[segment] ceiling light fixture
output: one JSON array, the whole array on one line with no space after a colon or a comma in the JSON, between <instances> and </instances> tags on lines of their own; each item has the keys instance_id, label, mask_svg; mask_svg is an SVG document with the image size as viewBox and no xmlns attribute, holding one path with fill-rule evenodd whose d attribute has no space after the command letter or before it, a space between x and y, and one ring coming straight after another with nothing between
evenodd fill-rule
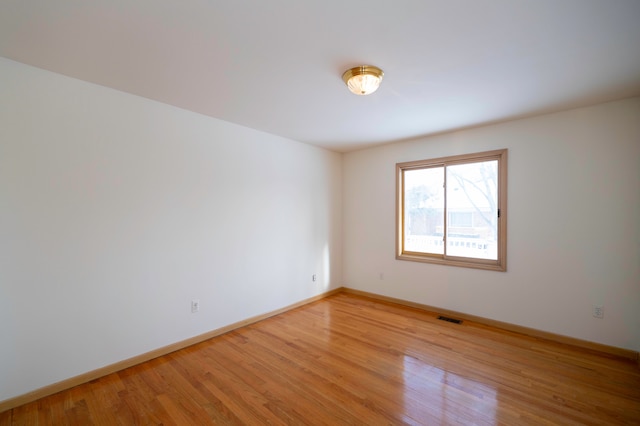
<instances>
[{"instance_id":1,"label":"ceiling light fixture","mask_svg":"<svg viewBox=\"0 0 640 426\"><path fill-rule=\"evenodd\" d=\"M364 65L346 70L342 76L343 80L351 92L357 95L369 95L377 90L383 78L384 74L382 70L374 66Z\"/></svg>"}]
</instances>

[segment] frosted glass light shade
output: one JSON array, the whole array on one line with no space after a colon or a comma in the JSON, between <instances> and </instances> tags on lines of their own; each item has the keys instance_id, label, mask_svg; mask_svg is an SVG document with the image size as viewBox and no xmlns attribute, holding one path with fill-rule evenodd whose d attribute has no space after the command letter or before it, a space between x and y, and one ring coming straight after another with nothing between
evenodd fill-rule
<instances>
[{"instance_id":1,"label":"frosted glass light shade","mask_svg":"<svg viewBox=\"0 0 640 426\"><path fill-rule=\"evenodd\" d=\"M373 66L360 66L348 70L342 75L343 80L351 92L357 95L367 95L376 91L380 84L384 75L382 70Z\"/></svg>"}]
</instances>

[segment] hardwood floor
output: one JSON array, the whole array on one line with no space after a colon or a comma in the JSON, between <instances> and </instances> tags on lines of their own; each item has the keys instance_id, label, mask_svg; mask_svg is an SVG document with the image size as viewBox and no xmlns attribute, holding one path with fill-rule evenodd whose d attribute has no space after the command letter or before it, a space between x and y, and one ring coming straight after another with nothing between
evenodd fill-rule
<instances>
[{"instance_id":1,"label":"hardwood floor","mask_svg":"<svg viewBox=\"0 0 640 426\"><path fill-rule=\"evenodd\" d=\"M633 362L468 322L458 325L437 320L435 314L354 295L341 293L196 345L0 414L0 425L136 425L140 424L189 425L224 424L345 424L384 425L388 424L453 425L591 424L595 425L640 424L640 369Z\"/></svg>"}]
</instances>

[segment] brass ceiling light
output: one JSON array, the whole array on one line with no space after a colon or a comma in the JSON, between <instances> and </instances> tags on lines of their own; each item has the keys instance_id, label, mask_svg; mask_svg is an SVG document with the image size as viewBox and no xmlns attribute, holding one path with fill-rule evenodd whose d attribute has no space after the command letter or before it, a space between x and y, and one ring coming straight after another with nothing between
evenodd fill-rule
<instances>
[{"instance_id":1,"label":"brass ceiling light","mask_svg":"<svg viewBox=\"0 0 640 426\"><path fill-rule=\"evenodd\" d=\"M341 77L351 92L357 95L367 95L375 92L378 88L383 78L384 73L380 68L369 65L365 65L348 69Z\"/></svg>"}]
</instances>

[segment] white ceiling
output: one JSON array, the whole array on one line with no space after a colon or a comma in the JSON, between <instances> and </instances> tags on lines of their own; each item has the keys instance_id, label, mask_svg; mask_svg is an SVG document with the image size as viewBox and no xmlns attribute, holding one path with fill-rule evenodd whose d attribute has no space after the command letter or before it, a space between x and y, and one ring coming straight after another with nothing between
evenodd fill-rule
<instances>
[{"instance_id":1,"label":"white ceiling","mask_svg":"<svg viewBox=\"0 0 640 426\"><path fill-rule=\"evenodd\" d=\"M387 142L636 95L640 95L640 0L322 0L179 0L1 0L0 5L0 56L281 136L343 152ZM350 94L340 77L344 69L368 63L384 69L386 76L379 91L367 97Z\"/></svg>"}]
</instances>

